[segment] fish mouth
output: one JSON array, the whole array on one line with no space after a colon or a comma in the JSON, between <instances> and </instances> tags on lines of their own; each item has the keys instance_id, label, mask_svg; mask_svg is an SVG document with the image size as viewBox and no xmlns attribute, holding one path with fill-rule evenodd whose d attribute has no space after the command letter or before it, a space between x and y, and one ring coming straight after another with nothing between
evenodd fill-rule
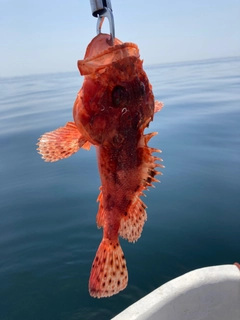
<instances>
[{"instance_id":1,"label":"fish mouth","mask_svg":"<svg viewBox=\"0 0 240 320\"><path fill-rule=\"evenodd\" d=\"M117 39L114 40L114 45L110 46L108 41L109 39L109 34L100 34L94 38L88 46L86 52L84 59L78 61L78 67L81 75L89 75L98 72L104 72L105 68L113 63L121 60L128 57L134 56L139 58L139 50L137 45L133 43L129 42L123 43Z\"/></svg>"}]
</instances>

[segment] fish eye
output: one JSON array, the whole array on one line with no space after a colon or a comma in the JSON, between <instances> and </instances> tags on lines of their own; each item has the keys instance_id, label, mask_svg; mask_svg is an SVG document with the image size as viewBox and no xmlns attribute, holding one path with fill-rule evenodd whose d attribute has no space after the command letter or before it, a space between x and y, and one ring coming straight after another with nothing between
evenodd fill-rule
<instances>
[{"instance_id":1,"label":"fish eye","mask_svg":"<svg viewBox=\"0 0 240 320\"><path fill-rule=\"evenodd\" d=\"M121 105L121 106L127 102L128 98L128 93L124 87L119 85L118 85L114 87L112 91L112 101L113 105L112 106L117 108L118 107Z\"/></svg>"}]
</instances>

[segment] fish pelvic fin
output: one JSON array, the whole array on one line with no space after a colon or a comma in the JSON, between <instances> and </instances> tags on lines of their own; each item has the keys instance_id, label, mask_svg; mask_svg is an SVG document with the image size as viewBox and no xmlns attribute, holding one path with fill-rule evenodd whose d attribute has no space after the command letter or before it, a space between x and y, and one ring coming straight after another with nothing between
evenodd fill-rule
<instances>
[{"instance_id":1,"label":"fish pelvic fin","mask_svg":"<svg viewBox=\"0 0 240 320\"><path fill-rule=\"evenodd\" d=\"M53 162L69 157L75 153L81 148L89 150L90 148L90 144L83 136L79 131L76 126L74 122L67 122L65 126L44 134L40 137L37 144L38 148L37 147L38 152L46 162Z\"/></svg>"},{"instance_id":2,"label":"fish pelvic fin","mask_svg":"<svg viewBox=\"0 0 240 320\"><path fill-rule=\"evenodd\" d=\"M163 102L158 102L160 101L155 100L154 113L161 111L161 109L162 109L164 105Z\"/></svg>"},{"instance_id":3,"label":"fish pelvic fin","mask_svg":"<svg viewBox=\"0 0 240 320\"><path fill-rule=\"evenodd\" d=\"M93 262L89 282L89 292L92 297L102 298L103 297L109 297L113 295L118 293L126 287L128 282L128 273L126 265L126 261L121 247L118 239L113 241L109 239L103 238L100 244Z\"/></svg>"}]
</instances>

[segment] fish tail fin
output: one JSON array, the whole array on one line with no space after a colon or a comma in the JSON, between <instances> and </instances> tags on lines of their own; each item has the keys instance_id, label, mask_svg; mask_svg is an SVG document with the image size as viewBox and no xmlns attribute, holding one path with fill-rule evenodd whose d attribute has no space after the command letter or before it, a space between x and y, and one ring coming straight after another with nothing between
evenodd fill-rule
<instances>
[{"instance_id":1,"label":"fish tail fin","mask_svg":"<svg viewBox=\"0 0 240 320\"><path fill-rule=\"evenodd\" d=\"M100 244L94 260L92 266L89 282L89 291L91 296L99 298L112 296L122 290L127 286L128 278L128 274L126 265L126 261L121 247L118 239L113 241L105 238L103 238Z\"/></svg>"}]
</instances>

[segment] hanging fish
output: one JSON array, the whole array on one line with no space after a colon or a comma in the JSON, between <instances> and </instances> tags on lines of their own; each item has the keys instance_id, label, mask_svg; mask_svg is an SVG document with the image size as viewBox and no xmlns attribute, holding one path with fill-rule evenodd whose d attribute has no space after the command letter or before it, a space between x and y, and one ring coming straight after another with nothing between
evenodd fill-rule
<instances>
[{"instance_id":1,"label":"hanging fish","mask_svg":"<svg viewBox=\"0 0 240 320\"><path fill-rule=\"evenodd\" d=\"M92 144L97 150L98 166L102 185L98 196L99 208L96 219L98 228L103 227L103 237L93 261L89 283L89 291L91 296L100 298L112 296L127 287L128 275L125 257L119 242L119 236L131 242L136 242L141 235L144 224L147 218L145 205L140 198L145 190L155 182L159 181L154 178L156 174L160 174L155 167L164 167L155 161L162 160L151 153L161 151L147 146L148 141L157 134L156 132L144 135L144 130L153 119L154 113L162 109L163 104L154 100L152 87L142 66L137 45L132 43L123 43L115 37L113 46L109 45L107 40L109 36L105 34L99 34L88 45L84 59L77 62L80 73L85 76L83 84L77 96L73 109L74 122L67 122L65 126L44 134L40 138L38 144L38 150L44 160L48 162L52 162L69 157L81 148L89 150Z\"/></svg>"}]
</instances>

